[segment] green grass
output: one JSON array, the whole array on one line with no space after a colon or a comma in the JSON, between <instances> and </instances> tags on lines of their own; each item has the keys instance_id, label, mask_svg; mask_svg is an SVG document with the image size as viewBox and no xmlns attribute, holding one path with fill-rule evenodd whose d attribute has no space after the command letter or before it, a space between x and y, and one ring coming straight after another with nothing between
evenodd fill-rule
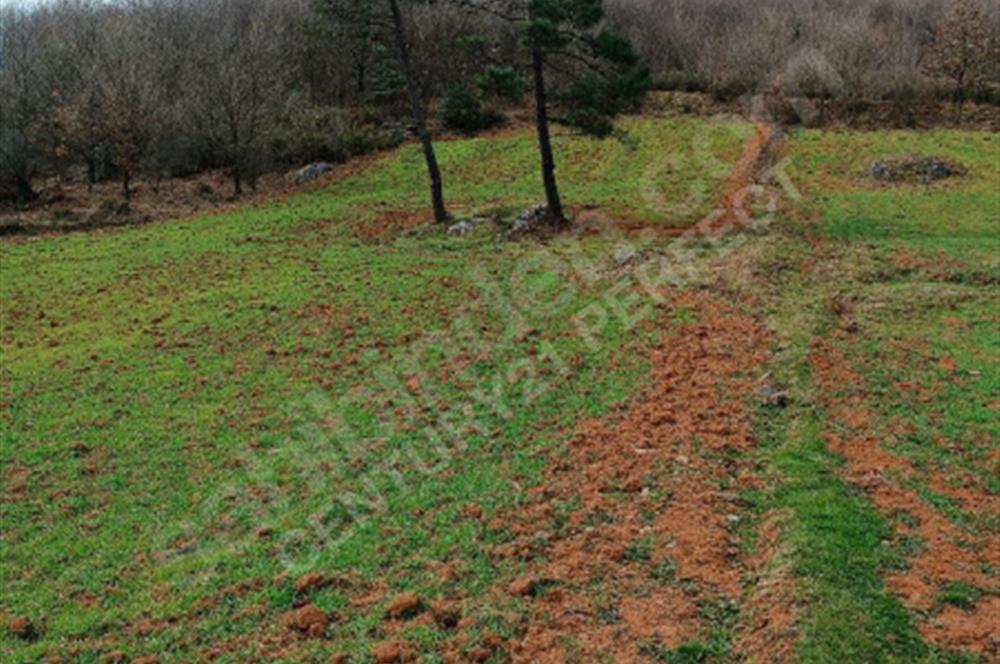
<instances>
[{"instance_id":1,"label":"green grass","mask_svg":"<svg viewBox=\"0 0 1000 664\"><path fill-rule=\"evenodd\" d=\"M998 492L992 463L1000 436L995 415L995 396L1000 378L996 324L997 247L1000 240L1000 145L995 134L976 132L824 132L804 129L790 136L791 176L804 198L787 209L788 216L762 244L752 245L759 278L750 284L763 301L777 339L772 371L792 390L793 403L786 411L762 410L758 418L762 462L769 477L768 489L752 496L759 514L775 512L789 515L785 536L800 595L797 656L803 662L863 661L867 662L976 661L966 654L945 652L923 642L914 626L925 617L911 613L883 587L883 576L906 567L906 558L923 550L920 540L895 537L890 519L906 516L879 514L862 491L841 479L842 460L828 450L822 436L831 426L807 359L814 340L822 338L835 347L861 377L862 385L844 385L845 390L864 389L875 421L867 434L893 452L910 458L919 473L904 484L963 530L985 537L997 536L995 518L964 513L953 500L929 489L926 483L934 474L955 472L976 482L972 491ZM878 185L865 178L865 168L872 159L910 154L932 154L958 161L969 170L964 177L931 185ZM941 590L941 601L970 607L980 591L949 585ZM854 333L842 333L844 314L854 322ZM955 362L955 370L941 369L941 357Z\"/></svg>"},{"instance_id":2,"label":"green grass","mask_svg":"<svg viewBox=\"0 0 1000 664\"><path fill-rule=\"evenodd\" d=\"M287 633L277 620L293 606L295 576L308 571L348 574L350 580L315 593L314 602L339 618L329 631L339 648L362 656L380 638L383 601L359 608L350 601L371 591L415 590L428 599L456 590L434 575L437 561L456 561L457 586L474 598L504 573L483 552L505 536L459 514L473 502L488 516L515 504L580 416L599 415L642 385L648 325L627 329L614 317L599 331L597 347L585 343L572 323L572 315L598 303L618 279L605 265L613 247L602 237L523 244L498 242L485 230L466 238L448 238L440 228L418 228L397 237L366 243L356 231L375 220L424 209L426 195L418 150L410 145L320 192L211 217L0 245L1 457L4 487L0 614L30 617L41 633L33 643L0 634L0 651L5 662L59 655L66 661L91 662L112 650L176 661L195 661L217 647L222 662L274 656L264 638ZM750 127L745 124L633 119L628 143L559 136L556 141L565 200L615 215L673 224L688 224L706 211ZM442 143L440 155L453 210L466 213L516 208L539 200L533 137L520 134L495 140L479 139ZM405 634L429 658L444 634L425 625ZM510 633L500 610L483 605L474 628ZM290 661L311 661L331 646L302 641L283 656ZM661 207L662 201L691 200L693 205ZM596 278L576 267L598 265Z\"/></svg>"},{"instance_id":3,"label":"green grass","mask_svg":"<svg viewBox=\"0 0 1000 664\"><path fill-rule=\"evenodd\" d=\"M830 132L803 130L793 134L794 155L791 176L796 183L806 183L807 199L821 207L824 232L831 238L858 242L877 241L900 241L922 248L962 254L966 251L992 252L995 260L1000 241L997 229L1000 218L1000 137L992 132L928 131ZM906 155L932 155L956 161L967 169L967 174L930 185L914 184L879 184L866 176L866 169L873 160Z\"/></svg>"},{"instance_id":4,"label":"green grass","mask_svg":"<svg viewBox=\"0 0 1000 664\"><path fill-rule=\"evenodd\" d=\"M892 535L886 520L874 510L864 495L838 478L839 460L828 451L819 433L819 414L798 406L778 419L772 415L762 417L760 436L770 469L782 477L773 492L759 499L760 510L782 510L794 515L785 536L792 549L795 573L804 581L801 589L805 609L797 624L801 632L797 650L800 658L807 662L862 661L871 662L925 662L928 652L904 607L882 588L881 575L898 564L895 552L881 543Z\"/></svg>"},{"instance_id":5,"label":"green grass","mask_svg":"<svg viewBox=\"0 0 1000 664\"><path fill-rule=\"evenodd\" d=\"M115 650L173 661L321 660L336 649L364 661L374 643L385 638L384 605L394 593L410 589L424 598L465 595L471 643L491 632L508 639L518 632L519 601L488 594L520 570L485 553L512 535L485 525L517 504L581 417L600 416L645 385L647 342L694 317L683 308L629 328L612 315L589 345L572 320L621 284L611 237L557 238L543 244L499 242L490 228L456 239L429 225L372 239L366 230L424 211L426 194L419 151L408 145L322 191L211 217L120 230L0 244L0 461L3 483L0 619L28 615L40 632L33 642L0 633L0 660L92 662ZM996 516L970 513L931 480L996 494L996 398L1000 385L996 303L1000 140L981 132L804 132L790 136L791 178L804 195L767 234L751 237L740 251L754 308L775 334L774 377L790 387L790 407L760 409L755 419L764 487L747 494L754 513L788 515L780 554L795 572L797 657L801 662L972 662L921 640L916 625L927 617L907 610L882 584L886 574L903 569L926 543L893 532L908 514L882 514L842 476L843 462L824 445L829 416L807 359L815 338L832 342L861 377L873 418L871 435L918 470L905 484L970 538L996 537ZM747 123L632 119L622 142L558 135L559 174L567 203L631 222L686 226L707 212L751 128ZM459 215L513 213L540 199L533 136L519 134L442 142L439 147L451 209ZM701 641L646 648L653 662L731 661L743 617L736 606L708 603L701 607L708 630ZM968 175L929 186L872 184L863 174L871 159L926 152L963 163ZM295 579L310 570L343 576L308 597L336 619L325 641L289 640L280 618L296 604ZM448 633L430 623L412 624L399 634L432 663ZM937 603L968 609L999 588L944 582ZM639 539L626 550L626 560L646 568L659 542ZM670 560L646 572L658 583L675 581ZM844 303L857 331L846 335L834 310ZM577 506L566 500L552 510L556 529ZM471 504L483 509L482 520L462 516ZM454 563L454 577L438 575L442 561ZM615 597L601 605L614 621Z\"/></svg>"}]
</instances>

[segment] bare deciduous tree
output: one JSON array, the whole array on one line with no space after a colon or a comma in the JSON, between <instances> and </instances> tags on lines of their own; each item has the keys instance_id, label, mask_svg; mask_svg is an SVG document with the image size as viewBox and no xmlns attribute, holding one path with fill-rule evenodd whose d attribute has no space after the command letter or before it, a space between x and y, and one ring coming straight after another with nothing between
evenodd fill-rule
<instances>
[{"instance_id":1,"label":"bare deciduous tree","mask_svg":"<svg viewBox=\"0 0 1000 664\"><path fill-rule=\"evenodd\" d=\"M282 41L276 38L278 19L269 11L272 6L238 0L224 0L206 8L200 28L200 38L206 46L191 60L192 68L188 75L194 83L190 91L193 95L191 100L205 133L222 154L232 179L234 195L242 195L245 182L255 187L269 116L282 102L281 85L285 68L281 51Z\"/></svg>"},{"instance_id":2,"label":"bare deciduous tree","mask_svg":"<svg viewBox=\"0 0 1000 664\"><path fill-rule=\"evenodd\" d=\"M986 16L974 0L953 0L948 13L937 27L934 40L927 52L924 63L927 73L932 77L948 79L953 87L953 99L960 110L970 91L980 88L986 83L989 71L993 64L992 41Z\"/></svg>"},{"instance_id":3,"label":"bare deciduous tree","mask_svg":"<svg viewBox=\"0 0 1000 664\"><path fill-rule=\"evenodd\" d=\"M37 61L32 57L32 31L28 17L16 14L11 10L0 10L0 23L4 27L0 36L0 193L22 206L30 202L37 196L31 180L40 164L42 140L39 123L40 113L44 105L44 90L38 83Z\"/></svg>"}]
</instances>

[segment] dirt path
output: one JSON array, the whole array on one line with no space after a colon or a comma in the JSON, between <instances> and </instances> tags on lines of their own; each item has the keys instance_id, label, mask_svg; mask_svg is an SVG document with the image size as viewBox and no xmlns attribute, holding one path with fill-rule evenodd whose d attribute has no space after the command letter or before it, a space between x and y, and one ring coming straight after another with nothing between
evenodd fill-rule
<instances>
[{"instance_id":1,"label":"dirt path","mask_svg":"<svg viewBox=\"0 0 1000 664\"><path fill-rule=\"evenodd\" d=\"M768 355L768 332L759 322L726 303L704 293L672 292L667 308L690 311L693 321L665 334L650 355L652 386L615 416L582 423L564 455L553 455L541 485L517 511L499 519L517 538L491 552L497 560L530 561L525 574L500 592L524 596L527 607L521 626L521 638L508 646L512 662L535 663L581 661L647 662L680 647L710 651L721 634L734 635L744 578L752 563L741 555L738 527L741 520L739 490L755 484L754 469L744 454L754 446L747 398ZM702 233L726 232L744 223L741 199L762 169L773 134L770 127L759 123L725 184L713 214L697 228Z\"/></svg>"},{"instance_id":2,"label":"dirt path","mask_svg":"<svg viewBox=\"0 0 1000 664\"><path fill-rule=\"evenodd\" d=\"M753 376L765 360L768 334L757 321L708 296L684 293L674 295L670 306L692 311L695 321L664 337L651 354L653 385L615 417L582 423L566 455L553 458L542 485L532 492L529 502L503 520L517 540L492 551L495 558L531 559L542 555L545 562L528 565L528 574L514 582L506 591L531 597L521 639L510 648L513 662L615 661L638 662L687 642L708 642L714 611L724 623L741 593L742 564L735 531L740 511L737 489L753 482L753 470L739 454L754 446L744 396L753 391Z\"/></svg>"},{"instance_id":3,"label":"dirt path","mask_svg":"<svg viewBox=\"0 0 1000 664\"><path fill-rule=\"evenodd\" d=\"M747 141L742 153L725 182L711 213L697 225L700 233L707 234L730 231L746 225L750 221L748 211L749 193L757 178L767 166L769 162L775 136L775 131L769 124L758 122L755 126L754 132Z\"/></svg>"}]
</instances>

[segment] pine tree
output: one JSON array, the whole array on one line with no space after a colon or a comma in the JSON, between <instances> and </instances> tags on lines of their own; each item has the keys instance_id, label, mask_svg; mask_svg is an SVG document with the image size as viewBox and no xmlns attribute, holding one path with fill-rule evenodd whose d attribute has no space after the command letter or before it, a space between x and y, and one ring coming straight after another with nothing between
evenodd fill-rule
<instances>
[{"instance_id":1,"label":"pine tree","mask_svg":"<svg viewBox=\"0 0 1000 664\"><path fill-rule=\"evenodd\" d=\"M557 226L565 224L566 220L556 178L556 164L551 142L550 123L554 121L574 128L590 136L605 137L614 131L613 119L619 113L638 106L649 87L649 76L627 40L606 30L604 18L603 0L454 0L460 5L477 9L507 20L522 31L524 44L529 56L541 169L549 223Z\"/></svg>"},{"instance_id":2,"label":"pine tree","mask_svg":"<svg viewBox=\"0 0 1000 664\"><path fill-rule=\"evenodd\" d=\"M449 218L444 200L442 179L427 121L427 112L417 68L412 58L407 27L400 0L317 0L320 13L328 19L357 31L373 41L393 50L405 85L414 128L422 147L430 185L431 199L435 220L442 223Z\"/></svg>"}]
</instances>

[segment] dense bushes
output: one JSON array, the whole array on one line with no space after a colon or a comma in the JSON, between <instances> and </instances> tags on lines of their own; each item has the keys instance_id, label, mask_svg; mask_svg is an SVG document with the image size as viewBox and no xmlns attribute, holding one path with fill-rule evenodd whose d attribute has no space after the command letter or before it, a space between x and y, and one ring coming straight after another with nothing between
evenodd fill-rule
<instances>
[{"instance_id":1,"label":"dense bushes","mask_svg":"<svg viewBox=\"0 0 1000 664\"><path fill-rule=\"evenodd\" d=\"M503 115L497 111L484 108L480 99L465 87L453 87L446 91L442 99L439 109L439 114L442 124L447 128L465 132L473 132L499 125L503 120Z\"/></svg>"},{"instance_id":2,"label":"dense bushes","mask_svg":"<svg viewBox=\"0 0 1000 664\"><path fill-rule=\"evenodd\" d=\"M267 148L269 161L276 165L288 167L307 162L322 161L341 162L351 157L398 145L404 138L402 132L380 126L379 113L350 112L340 108L316 105L301 97L293 97L287 104L270 133Z\"/></svg>"}]
</instances>

